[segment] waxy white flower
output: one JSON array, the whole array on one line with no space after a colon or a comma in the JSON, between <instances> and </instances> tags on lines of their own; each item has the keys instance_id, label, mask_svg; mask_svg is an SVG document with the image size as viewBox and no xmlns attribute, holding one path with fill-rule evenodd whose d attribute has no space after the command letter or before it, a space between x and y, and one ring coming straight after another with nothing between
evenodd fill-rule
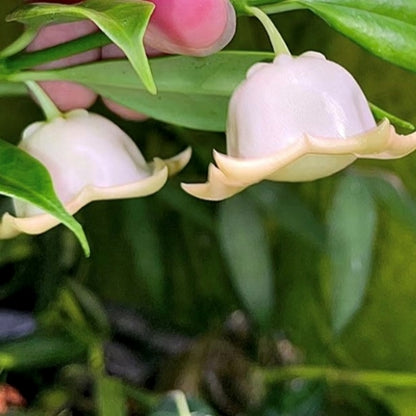
<instances>
[{"instance_id":1,"label":"waxy white flower","mask_svg":"<svg viewBox=\"0 0 416 416\"><path fill-rule=\"evenodd\" d=\"M217 166L210 164L207 183L201 184L182 184L184 190L197 197L209 200L223 200L262 180L283 181L308 181L328 176L348 166L358 158L387 159L405 156L416 148L416 133L405 136L398 135L387 119L377 126L369 108L366 98L355 80L345 69L316 52L307 52L298 57L283 54L277 57L273 63L257 63L248 71L247 78L235 91L230 101L227 126L227 155L214 151L214 158Z\"/></svg>"},{"instance_id":2,"label":"waxy white flower","mask_svg":"<svg viewBox=\"0 0 416 416\"><path fill-rule=\"evenodd\" d=\"M99 115L79 109L67 113L50 121L33 123L25 129L19 147L40 161L49 170L56 193L68 212L74 214L85 205L94 200L140 197L155 193L164 185L169 175L174 174L185 166L190 158L191 153L190 148L167 161L156 158L151 163L147 163L139 150L129 136L111 121ZM39 234L59 224L59 220L31 204L20 200L14 200L16 217L5 213L0 224L0 238L10 238L21 232L32 234Z\"/></svg>"}]
</instances>

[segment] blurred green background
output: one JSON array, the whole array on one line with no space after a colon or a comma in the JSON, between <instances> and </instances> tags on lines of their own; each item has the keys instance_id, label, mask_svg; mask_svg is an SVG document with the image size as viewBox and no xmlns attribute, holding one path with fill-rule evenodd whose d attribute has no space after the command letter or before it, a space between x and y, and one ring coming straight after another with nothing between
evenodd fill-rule
<instances>
[{"instance_id":1,"label":"blurred green background","mask_svg":"<svg viewBox=\"0 0 416 416\"><path fill-rule=\"evenodd\" d=\"M129 414L150 413L143 403L159 404L156 393L179 388L211 405L205 413L273 415L416 415L416 384L401 388L326 380L257 382L251 371L259 366L313 365L362 370L416 372L416 255L415 155L396 161L361 161L342 173L312 183L296 184L262 183L225 202L211 203L195 200L180 190L179 183L204 179L212 148L224 149L224 135L189 130L150 120L142 123L125 122L112 115L98 102L93 109L113 119L132 136L148 160L156 155L167 156L191 144L195 153L190 165L158 194L143 199L92 203L76 216L85 228L92 250L91 259L85 259L72 235L61 226L39 237L24 237L0 242L0 307L33 312L38 319L39 333L23 340L0 343L0 364L3 380L17 387L28 400L28 414L118 414L111 397L118 398L119 384L111 384L94 360L104 344L116 342L132 353L140 363L138 372L150 367L148 376L133 380L125 374L135 366L127 363L120 373L112 369L115 379L128 383ZM273 18L294 55L315 49L350 70L371 102L415 124L414 104L416 76L374 57L332 30L311 14L305 11L280 15ZM27 97L1 97L0 102L1 138L16 143L26 124L42 118L38 107ZM237 34L229 49L269 50L267 39L257 21L240 17ZM0 25L0 46L6 46L21 29L15 24ZM2 20L20 2L3 0L0 4ZM76 390L75 384L95 380L96 399L92 404L88 385ZM106 350L103 366L116 359ZM333 318L342 320L338 334L334 329ZM154 414L176 414L174 410L158 410ZM339 307L351 311L339 318ZM5 210L10 204L5 197L1 202Z\"/></svg>"}]
</instances>

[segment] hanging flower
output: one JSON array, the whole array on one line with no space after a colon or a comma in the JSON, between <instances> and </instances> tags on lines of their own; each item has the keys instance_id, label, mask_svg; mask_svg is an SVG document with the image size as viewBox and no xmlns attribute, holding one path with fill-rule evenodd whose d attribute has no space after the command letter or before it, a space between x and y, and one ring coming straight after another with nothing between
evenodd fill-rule
<instances>
[{"instance_id":1,"label":"hanging flower","mask_svg":"<svg viewBox=\"0 0 416 416\"><path fill-rule=\"evenodd\" d=\"M181 170L189 161L191 152L190 148L169 160L154 159L152 163L147 163L139 150L128 136L116 125L102 116L79 109L54 118L50 121L32 123L24 132L19 146L46 166L52 178L56 194L70 214L74 214L89 202L97 200L141 197L155 193L165 184L167 177ZM31 204L20 200L14 200L16 217L5 213L0 224L0 238L10 238L21 232L32 234L39 234L57 225L60 221Z\"/></svg>"},{"instance_id":2,"label":"hanging flower","mask_svg":"<svg viewBox=\"0 0 416 416\"><path fill-rule=\"evenodd\" d=\"M328 176L348 166L358 158L385 159L401 158L416 149L416 133L405 136L398 135L387 119L377 126L365 97L358 84L345 69L316 52L307 52L298 57L282 54L271 63L257 63L248 71L247 78L235 91L230 101L227 128L227 155L213 151L216 165L210 164L207 183L201 184L182 184L185 191L199 198L210 200L223 200L262 180L281 181L309 181Z\"/></svg>"}]
</instances>

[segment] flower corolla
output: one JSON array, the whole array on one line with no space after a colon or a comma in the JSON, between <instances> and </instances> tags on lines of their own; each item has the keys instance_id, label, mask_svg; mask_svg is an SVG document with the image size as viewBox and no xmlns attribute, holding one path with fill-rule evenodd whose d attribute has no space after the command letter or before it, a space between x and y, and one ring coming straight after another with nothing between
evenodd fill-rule
<instances>
[{"instance_id":1,"label":"flower corolla","mask_svg":"<svg viewBox=\"0 0 416 416\"><path fill-rule=\"evenodd\" d=\"M202 184L182 184L185 191L199 198L210 200L223 200L262 180L281 181L309 181L328 176L348 166L358 158L387 159L405 156L416 148L416 133L405 136L398 135L387 119L377 126L363 92L352 76L341 66L326 59L321 53L307 52L297 57L281 54L271 63L259 63L250 68L245 79L234 92L230 101L227 124L227 155L213 151L216 165L210 164L207 182Z\"/></svg>"},{"instance_id":2,"label":"flower corolla","mask_svg":"<svg viewBox=\"0 0 416 416\"><path fill-rule=\"evenodd\" d=\"M164 160L156 158L150 163L146 163L145 159L130 137L115 124L102 116L80 109L74 110L48 121L34 123L28 126L23 133L19 147L40 161L49 170L56 194L70 214L74 214L85 205L95 200L141 197L155 193L164 185L169 175L175 173L184 167L190 159L190 148L170 159ZM39 234L59 224L59 220L30 203L14 199L16 217L8 213L4 214L0 226L0 238L11 238L21 232L32 234Z\"/></svg>"}]
</instances>

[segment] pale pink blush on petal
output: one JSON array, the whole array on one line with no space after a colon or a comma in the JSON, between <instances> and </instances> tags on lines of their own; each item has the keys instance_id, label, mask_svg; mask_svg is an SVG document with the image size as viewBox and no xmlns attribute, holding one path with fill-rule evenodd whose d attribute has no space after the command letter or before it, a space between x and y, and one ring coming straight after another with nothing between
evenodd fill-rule
<instances>
[{"instance_id":1,"label":"pale pink blush on petal","mask_svg":"<svg viewBox=\"0 0 416 416\"><path fill-rule=\"evenodd\" d=\"M39 83L60 110L64 112L79 108L89 108L96 100L97 96L98 95L91 90L81 85L69 82L44 81Z\"/></svg>"},{"instance_id":2,"label":"pale pink blush on petal","mask_svg":"<svg viewBox=\"0 0 416 416\"><path fill-rule=\"evenodd\" d=\"M235 32L236 18L234 9L228 0L152 0L156 7L151 18L145 37L146 44L162 52L195 55L206 55L222 49L231 39Z\"/></svg>"},{"instance_id":3,"label":"pale pink blush on petal","mask_svg":"<svg viewBox=\"0 0 416 416\"><path fill-rule=\"evenodd\" d=\"M111 100L104 98L102 98L102 100L108 109L110 110L121 117L127 120L136 121L143 121L147 119L149 117L144 114L135 111L126 107L122 106L115 102Z\"/></svg>"},{"instance_id":4,"label":"pale pink blush on petal","mask_svg":"<svg viewBox=\"0 0 416 416\"><path fill-rule=\"evenodd\" d=\"M28 46L28 51L35 51L56 45L94 32L98 29L91 21L81 21L81 22L53 25L42 28L34 41ZM97 95L87 88L77 84L66 82L51 82L40 83L51 98L62 111L66 111L77 108L91 106L96 99ZM97 49L67 58L62 59L36 67L39 69L48 69L69 66L94 61L100 59L100 51Z\"/></svg>"},{"instance_id":5,"label":"pale pink blush on petal","mask_svg":"<svg viewBox=\"0 0 416 416\"><path fill-rule=\"evenodd\" d=\"M137 121L142 121L147 119L148 117L145 115L123 106L109 99L103 97L102 100L107 107L113 112L123 118L128 120ZM122 58L125 56L122 50L118 46L114 44L110 44L102 48L101 53L102 59L111 59ZM156 51L152 51L156 55Z\"/></svg>"}]
</instances>

